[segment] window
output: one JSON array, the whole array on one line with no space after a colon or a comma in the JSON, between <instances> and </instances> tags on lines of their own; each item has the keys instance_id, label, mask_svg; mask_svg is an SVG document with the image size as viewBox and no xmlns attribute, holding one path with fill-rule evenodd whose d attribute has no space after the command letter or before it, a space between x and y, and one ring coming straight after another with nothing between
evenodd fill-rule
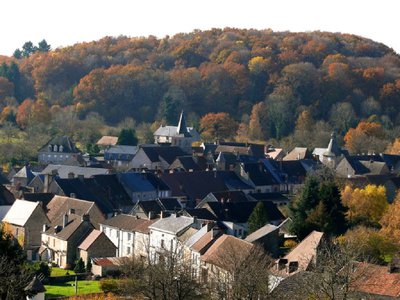
<instances>
[{"instance_id":1,"label":"window","mask_svg":"<svg viewBox=\"0 0 400 300\"><path fill-rule=\"evenodd\" d=\"M161 248L163 248L164 250L165 246L164 241L165 240L161 239Z\"/></svg>"},{"instance_id":2,"label":"window","mask_svg":"<svg viewBox=\"0 0 400 300\"><path fill-rule=\"evenodd\" d=\"M242 229L238 229L240 230L237 232L239 232L239 236L243 235L242 234Z\"/></svg>"},{"instance_id":3,"label":"window","mask_svg":"<svg viewBox=\"0 0 400 300\"><path fill-rule=\"evenodd\" d=\"M53 247L55 247L55 238L53 238Z\"/></svg>"},{"instance_id":4,"label":"window","mask_svg":"<svg viewBox=\"0 0 400 300\"><path fill-rule=\"evenodd\" d=\"M234 232L234 236L237 236L237 229L235 229Z\"/></svg>"},{"instance_id":5,"label":"window","mask_svg":"<svg viewBox=\"0 0 400 300\"><path fill-rule=\"evenodd\" d=\"M131 253L131 247L127 247L127 255L130 255Z\"/></svg>"},{"instance_id":6,"label":"window","mask_svg":"<svg viewBox=\"0 0 400 300\"><path fill-rule=\"evenodd\" d=\"M132 236L132 234L130 233L128 233L128 240L131 240Z\"/></svg>"}]
</instances>

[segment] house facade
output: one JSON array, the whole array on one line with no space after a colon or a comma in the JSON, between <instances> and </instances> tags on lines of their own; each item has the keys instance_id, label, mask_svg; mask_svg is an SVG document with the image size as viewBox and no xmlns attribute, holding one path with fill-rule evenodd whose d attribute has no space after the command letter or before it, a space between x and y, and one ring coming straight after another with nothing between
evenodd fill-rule
<instances>
[{"instance_id":1,"label":"house facade","mask_svg":"<svg viewBox=\"0 0 400 300\"><path fill-rule=\"evenodd\" d=\"M38 251L41 244L41 231L44 224L51 224L45 213L40 203L38 202L33 202L22 200L16 200L3 219L3 223L6 231L10 233L19 243L26 254L28 260L34 260L38 259Z\"/></svg>"}]
</instances>

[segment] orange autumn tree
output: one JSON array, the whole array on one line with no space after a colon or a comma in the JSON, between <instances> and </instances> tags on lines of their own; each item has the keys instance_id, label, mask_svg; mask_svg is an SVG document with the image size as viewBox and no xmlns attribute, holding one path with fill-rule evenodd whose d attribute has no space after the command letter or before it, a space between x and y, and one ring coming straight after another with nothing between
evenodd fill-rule
<instances>
[{"instance_id":1,"label":"orange autumn tree","mask_svg":"<svg viewBox=\"0 0 400 300\"><path fill-rule=\"evenodd\" d=\"M200 121L200 130L201 134L204 139L209 141L221 139L228 139L232 138L235 134L237 129L237 122L227 113L220 112L222 113L209 113L202 117Z\"/></svg>"},{"instance_id":2,"label":"orange autumn tree","mask_svg":"<svg viewBox=\"0 0 400 300\"><path fill-rule=\"evenodd\" d=\"M345 143L345 147L352 153L356 154L357 153L367 152L371 150L377 152L381 150L385 149L385 141L384 141L386 134L384 129L380 123L364 121L360 121L356 128L350 128L346 134L344 138Z\"/></svg>"},{"instance_id":3,"label":"orange autumn tree","mask_svg":"<svg viewBox=\"0 0 400 300\"><path fill-rule=\"evenodd\" d=\"M378 224L382 216L385 212L388 206L386 194L386 189L384 186L368 185L364 189L356 188L354 189L347 185L342 192L342 203L349 208L346 214L347 219L352 223L358 224L361 223L367 225L373 225Z\"/></svg>"},{"instance_id":4,"label":"orange autumn tree","mask_svg":"<svg viewBox=\"0 0 400 300\"><path fill-rule=\"evenodd\" d=\"M29 99L25 99L18 107L16 115L16 121L18 125L20 128L25 129L29 124L31 120L32 114L32 112L33 100Z\"/></svg>"}]
</instances>

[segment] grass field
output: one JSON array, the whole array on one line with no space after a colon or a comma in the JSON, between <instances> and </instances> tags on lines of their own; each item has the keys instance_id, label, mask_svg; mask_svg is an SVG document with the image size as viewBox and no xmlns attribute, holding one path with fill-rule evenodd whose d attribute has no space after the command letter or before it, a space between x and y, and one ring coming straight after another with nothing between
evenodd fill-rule
<instances>
[{"instance_id":1,"label":"grass field","mask_svg":"<svg viewBox=\"0 0 400 300\"><path fill-rule=\"evenodd\" d=\"M51 276L54 277L67 275L66 274L68 271L69 275L73 275L76 273L72 270L67 270L55 267L52 267L51 272Z\"/></svg>"},{"instance_id":2,"label":"grass field","mask_svg":"<svg viewBox=\"0 0 400 300\"><path fill-rule=\"evenodd\" d=\"M53 297L71 296L75 296L75 290L74 281L70 281L65 283L61 283L57 285L45 285L46 291L46 299L49 299ZM100 293L102 292L98 281L78 281L78 295L94 293Z\"/></svg>"}]
</instances>

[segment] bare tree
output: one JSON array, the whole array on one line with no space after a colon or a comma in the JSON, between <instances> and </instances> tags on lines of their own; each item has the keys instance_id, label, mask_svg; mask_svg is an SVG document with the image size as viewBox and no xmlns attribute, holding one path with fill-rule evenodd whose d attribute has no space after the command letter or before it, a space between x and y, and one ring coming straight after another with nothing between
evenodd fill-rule
<instances>
[{"instance_id":1,"label":"bare tree","mask_svg":"<svg viewBox=\"0 0 400 300\"><path fill-rule=\"evenodd\" d=\"M262 247L256 245L246 249L236 248L232 245L228 245L223 254L216 260L214 271L211 276L209 286L210 292L214 298L232 300L247 299L251 300L256 299L270 299L269 295L270 269L272 265L272 259L267 255Z\"/></svg>"},{"instance_id":2,"label":"bare tree","mask_svg":"<svg viewBox=\"0 0 400 300\"><path fill-rule=\"evenodd\" d=\"M173 299L181 300L190 299L207 299L207 290L203 288L194 275L190 261L185 256L183 252L183 248L179 247L176 251L166 251L155 253L149 252L148 259L142 259L133 257L126 260L123 270L124 279L122 282L120 289L123 295L142 295L147 298L155 300L158 299L168 300Z\"/></svg>"},{"instance_id":3,"label":"bare tree","mask_svg":"<svg viewBox=\"0 0 400 300\"><path fill-rule=\"evenodd\" d=\"M317 252L316 263L312 266L310 270L298 272L282 281L272 294L275 298L284 299L311 299L338 300L353 299L357 293L355 283L368 272L368 264L361 264L356 261L360 256L359 249L354 243L344 242L341 243L329 241L323 241Z\"/></svg>"}]
</instances>

